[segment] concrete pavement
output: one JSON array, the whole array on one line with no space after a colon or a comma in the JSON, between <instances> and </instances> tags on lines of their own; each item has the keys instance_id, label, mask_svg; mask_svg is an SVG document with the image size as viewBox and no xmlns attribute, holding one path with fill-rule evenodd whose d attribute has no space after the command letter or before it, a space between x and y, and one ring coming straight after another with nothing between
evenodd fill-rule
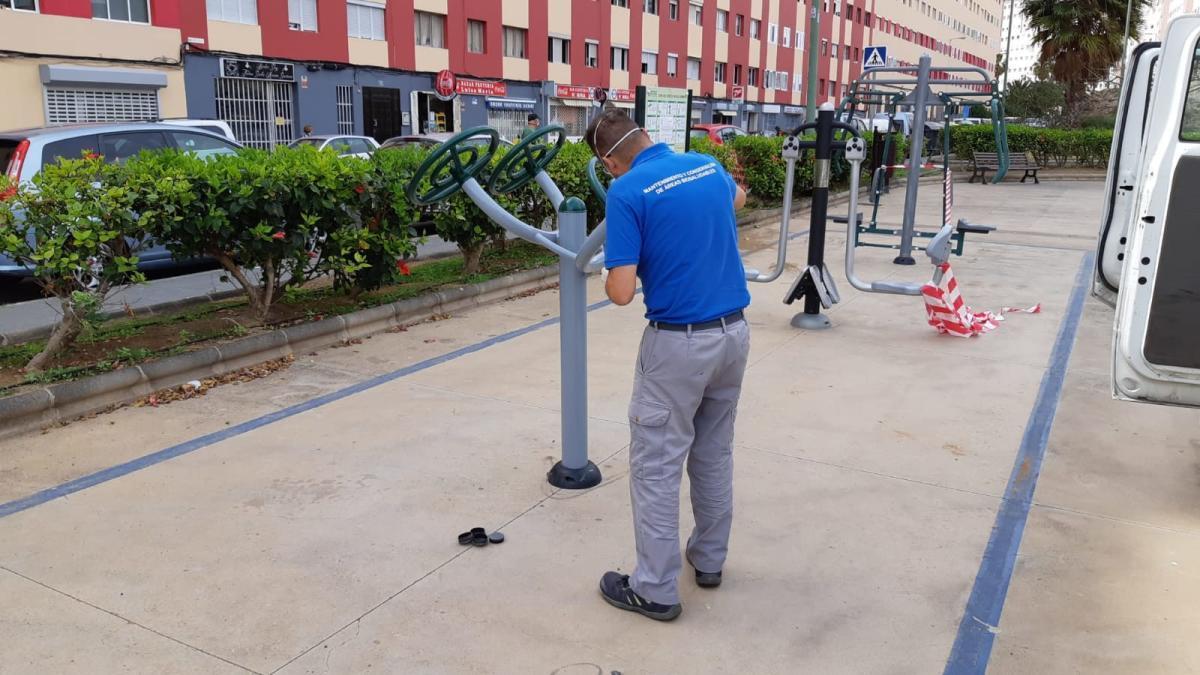
<instances>
[{"instance_id":1,"label":"concrete pavement","mask_svg":"<svg viewBox=\"0 0 1200 675\"><path fill-rule=\"evenodd\" d=\"M1053 422L1024 535L1013 569L990 660L992 673L1182 673L1200 671L1200 649L1194 644L1200 576L1196 476L1200 463L1200 412L1111 402L1106 381L1112 312L1076 288L1099 215L1100 185L957 186L959 215L1003 229L969 243L966 257L952 261L967 301L980 309L1043 302L1043 315L1013 316L996 332L970 341L937 336L925 324L920 300L844 291L830 332L805 333L787 326L796 308L779 303L796 270L773 285L752 285L752 357L737 423L735 530L725 586L710 592L682 580L684 615L666 626L608 608L595 591L601 572L633 564L626 462L628 400L641 309L598 306L590 315L590 449L606 480L589 492L556 492L542 478L558 454L557 329L544 323L558 314L554 292L522 298L304 358L273 376L159 408L130 408L0 444L0 513L15 500L91 474L96 484L0 517L0 594L1 672L560 673L930 673L945 670L980 577L982 559L1012 476L1030 478L1017 457L1031 425ZM929 267L897 268L890 252L864 250L859 262L863 277L926 278ZM507 543L479 549L458 547L454 535L474 525L505 531ZM1060 381L1048 364L1056 349L1071 355ZM841 236L830 236L829 263L839 276ZM803 260L806 240L792 242L789 267ZM748 243L772 239L770 227L744 233ZM937 191L926 190L928 221L936 218ZM749 261L765 270L774 254L766 249ZM1069 318L1082 309L1077 336Z\"/></svg>"}]
</instances>

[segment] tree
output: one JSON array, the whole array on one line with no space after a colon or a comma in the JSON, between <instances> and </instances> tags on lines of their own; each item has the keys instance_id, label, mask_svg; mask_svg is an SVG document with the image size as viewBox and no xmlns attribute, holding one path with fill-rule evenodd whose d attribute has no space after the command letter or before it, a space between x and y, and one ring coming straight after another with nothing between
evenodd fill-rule
<instances>
[{"instance_id":1,"label":"tree","mask_svg":"<svg viewBox=\"0 0 1200 675\"><path fill-rule=\"evenodd\" d=\"M1007 114L1014 117L1047 119L1057 116L1065 101L1063 88L1060 84L1053 82L1022 79L1008 85L1005 95L1005 105Z\"/></svg>"},{"instance_id":2,"label":"tree","mask_svg":"<svg viewBox=\"0 0 1200 675\"><path fill-rule=\"evenodd\" d=\"M1106 79L1113 66L1120 62L1124 53L1123 36L1128 3L1133 3L1129 37L1135 41L1139 37L1144 13L1149 7L1151 0L1025 0L1022 11L1034 33L1034 43L1040 45L1039 64L1047 67L1052 78L1064 87L1065 116L1068 123L1074 123L1078 116L1079 105L1090 87Z\"/></svg>"},{"instance_id":3,"label":"tree","mask_svg":"<svg viewBox=\"0 0 1200 675\"><path fill-rule=\"evenodd\" d=\"M42 351L25 366L26 372L40 372L59 354L66 350L89 324L98 320L105 299L114 288L144 279L137 269L138 252L149 243L145 225L156 215L135 210L132 189L126 184L121 167L105 162L101 156L88 152L85 157L45 166L30 183L6 189L0 199L0 252L32 270L34 279L46 293L58 299L63 313Z\"/></svg>"}]
</instances>

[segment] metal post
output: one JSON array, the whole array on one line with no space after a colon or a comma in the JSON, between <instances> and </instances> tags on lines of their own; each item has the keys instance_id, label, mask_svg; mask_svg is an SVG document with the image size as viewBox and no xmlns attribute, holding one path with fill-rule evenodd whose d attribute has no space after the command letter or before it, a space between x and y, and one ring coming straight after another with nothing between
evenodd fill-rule
<instances>
[{"instance_id":1,"label":"metal post","mask_svg":"<svg viewBox=\"0 0 1200 675\"><path fill-rule=\"evenodd\" d=\"M586 274L577 267L575 259L560 255L560 335L562 458L548 473L548 481L555 487L569 489L583 489L593 487L601 482L600 470L588 457L587 402L587 325ZM562 247L574 253L580 251L586 238L587 217L585 204L579 198L571 197L563 200L559 208L558 241Z\"/></svg>"},{"instance_id":2,"label":"metal post","mask_svg":"<svg viewBox=\"0 0 1200 675\"><path fill-rule=\"evenodd\" d=\"M1007 92L1007 85L1009 78L1009 73L1011 70L1011 47L1013 28L1014 11L1016 0L1010 0L1009 5L1008 32L1006 40L1005 57L1003 77L1003 83L1001 89L1002 94Z\"/></svg>"},{"instance_id":3,"label":"metal post","mask_svg":"<svg viewBox=\"0 0 1200 675\"><path fill-rule=\"evenodd\" d=\"M920 58L916 88L913 93L913 119L910 140L910 162L908 168L904 214L899 255L895 258L894 263L900 265L915 265L915 259L912 254L922 153L924 142L924 131L930 79L931 57L927 53Z\"/></svg>"},{"instance_id":4,"label":"metal post","mask_svg":"<svg viewBox=\"0 0 1200 675\"><path fill-rule=\"evenodd\" d=\"M816 117L818 68L820 33L820 10L818 5L821 0L813 0L809 23L808 58L808 75L807 98L805 123L812 123Z\"/></svg>"},{"instance_id":5,"label":"metal post","mask_svg":"<svg viewBox=\"0 0 1200 675\"><path fill-rule=\"evenodd\" d=\"M791 289L785 302L789 303L803 295L804 311L792 318L791 326L808 330L829 329L832 325L828 317L820 315L823 299L828 303L836 302L836 290L832 285L824 260L824 255L832 155L834 111L832 105L825 103L817 114L815 158L809 229L807 268Z\"/></svg>"}]
</instances>

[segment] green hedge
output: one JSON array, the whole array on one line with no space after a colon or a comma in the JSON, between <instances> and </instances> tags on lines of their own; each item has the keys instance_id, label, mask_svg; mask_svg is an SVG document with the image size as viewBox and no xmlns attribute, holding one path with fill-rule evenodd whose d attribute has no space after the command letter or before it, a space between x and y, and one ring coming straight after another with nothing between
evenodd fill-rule
<instances>
[{"instance_id":1,"label":"green hedge","mask_svg":"<svg viewBox=\"0 0 1200 675\"><path fill-rule=\"evenodd\" d=\"M1008 141L1010 153L1030 153L1040 166L1063 166L1073 159L1080 164L1092 167L1103 167L1107 164L1113 137L1112 129L1052 129L1014 125L1008 127ZM952 132L953 151L961 159L970 159L975 152L996 152L994 133L992 126L979 125L955 127Z\"/></svg>"},{"instance_id":2,"label":"green hedge","mask_svg":"<svg viewBox=\"0 0 1200 675\"><path fill-rule=\"evenodd\" d=\"M748 194L761 204L772 205L782 202L786 185L786 165L782 157L782 149L785 137L739 136L729 143L719 145L706 138L692 139L691 150L715 157L748 190ZM798 164L792 197L808 196L812 192L814 157L813 152L806 152ZM834 187L841 188L849 184L849 165L840 152L835 152L831 170L831 180ZM897 163L903 162L906 146L905 138L895 137ZM864 162L862 179L864 186L869 180L868 167ZM869 148L875 138L869 131L864 135Z\"/></svg>"}]
</instances>

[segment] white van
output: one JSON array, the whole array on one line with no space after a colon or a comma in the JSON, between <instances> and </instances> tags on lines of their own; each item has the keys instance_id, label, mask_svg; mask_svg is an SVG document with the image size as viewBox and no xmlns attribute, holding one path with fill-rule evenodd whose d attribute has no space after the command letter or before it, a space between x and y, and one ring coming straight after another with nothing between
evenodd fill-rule
<instances>
[{"instance_id":1,"label":"white van","mask_svg":"<svg viewBox=\"0 0 1200 675\"><path fill-rule=\"evenodd\" d=\"M1120 399L1200 407L1200 227L1196 227L1196 214L1200 212L1200 63L1200 15L1189 15L1173 20L1161 44L1150 43L1137 48L1127 67L1110 158L1105 209L1099 235L1093 294L1115 306L1115 332L1112 377L1114 395Z\"/></svg>"}]
</instances>

